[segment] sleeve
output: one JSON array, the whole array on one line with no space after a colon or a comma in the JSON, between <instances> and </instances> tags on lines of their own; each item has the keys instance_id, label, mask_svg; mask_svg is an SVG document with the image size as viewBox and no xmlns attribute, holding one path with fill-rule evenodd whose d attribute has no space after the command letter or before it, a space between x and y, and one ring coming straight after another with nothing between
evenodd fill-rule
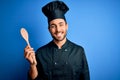
<instances>
[{"instance_id":1,"label":"sleeve","mask_svg":"<svg viewBox=\"0 0 120 80\"><path fill-rule=\"evenodd\" d=\"M90 76L88 64L87 60L84 49L83 48L82 55L82 71L81 78L83 78L79 80L90 80Z\"/></svg>"}]
</instances>

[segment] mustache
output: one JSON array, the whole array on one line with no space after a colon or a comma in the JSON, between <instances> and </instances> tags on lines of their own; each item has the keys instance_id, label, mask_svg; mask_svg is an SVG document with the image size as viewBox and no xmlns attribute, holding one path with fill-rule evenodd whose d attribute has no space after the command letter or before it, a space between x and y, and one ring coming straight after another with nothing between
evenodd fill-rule
<instances>
[{"instance_id":1,"label":"mustache","mask_svg":"<svg viewBox=\"0 0 120 80\"><path fill-rule=\"evenodd\" d=\"M56 31L55 34L60 33L62 33L62 31Z\"/></svg>"}]
</instances>

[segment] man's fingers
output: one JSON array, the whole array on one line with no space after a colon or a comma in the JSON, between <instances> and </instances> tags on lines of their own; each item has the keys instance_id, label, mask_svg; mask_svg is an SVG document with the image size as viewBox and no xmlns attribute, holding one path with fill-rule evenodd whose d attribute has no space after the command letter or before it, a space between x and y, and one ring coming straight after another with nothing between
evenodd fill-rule
<instances>
[{"instance_id":1,"label":"man's fingers","mask_svg":"<svg viewBox=\"0 0 120 80\"><path fill-rule=\"evenodd\" d=\"M27 58L34 55L35 54L34 51L28 51L24 53L25 58Z\"/></svg>"},{"instance_id":2,"label":"man's fingers","mask_svg":"<svg viewBox=\"0 0 120 80\"><path fill-rule=\"evenodd\" d=\"M24 51L28 50L32 50L34 49L28 46L26 46L24 50Z\"/></svg>"},{"instance_id":3,"label":"man's fingers","mask_svg":"<svg viewBox=\"0 0 120 80\"><path fill-rule=\"evenodd\" d=\"M32 48L28 46L26 46L24 50L24 56L30 63L31 64L37 64L35 56L35 52L34 52L33 48Z\"/></svg>"},{"instance_id":4,"label":"man's fingers","mask_svg":"<svg viewBox=\"0 0 120 80\"><path fill-rule=\"evenodd\" d=\"M24 50L24 56L25 56L30 53L35 53L33 49L34 48L31 48L27 46L26 47Z\"/></svg>"}]
</instances>

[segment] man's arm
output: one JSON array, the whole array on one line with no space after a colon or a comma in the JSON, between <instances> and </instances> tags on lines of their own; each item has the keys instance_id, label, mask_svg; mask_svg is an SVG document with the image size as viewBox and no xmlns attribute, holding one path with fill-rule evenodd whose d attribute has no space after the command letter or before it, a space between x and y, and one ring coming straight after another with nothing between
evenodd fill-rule
<instances>
[{"instance_id":1,"label":"man's arm","mask_svg":"<svg viewBox=\"0 0 120 80\"><path fill-rule=\"evenodd\" d=\"M34 80L36 77L37 79L38 73L36 65L30 65L30 67L29 74L31 79Z\"/></svg>"},{"instance_id":2,"label":"man's arm","mask_svg":"<svg viewBox=\"0 0 120 80\"><path fill-rule=\"evenodd\" d=\"M38 72L37 67L36 68L37 63L34 50L32 50L34 49L28 46L24 49L24 57L29 61L30 65L29 75L32 80L33 80L38 76Z\"/></svg>"},{"instance_id":3,"label":"man's arm","mask_svg":"<svg viewBox=\"0 0 120 80\"><path fill-rule=\"evenodd\" d=\"M86 58L84 50L83 49L82 61L83 65L82 63L83 67L82 74L82 80L90 80L90 79L89 66L88 65L87 58Z\"/></svg>"}]
</instances>

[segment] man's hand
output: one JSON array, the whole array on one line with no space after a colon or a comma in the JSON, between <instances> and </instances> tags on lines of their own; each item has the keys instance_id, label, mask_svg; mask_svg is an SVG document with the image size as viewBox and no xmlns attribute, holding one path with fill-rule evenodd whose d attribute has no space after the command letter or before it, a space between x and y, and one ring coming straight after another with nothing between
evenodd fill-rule
<instances>
[{"instance_id":1,"label":"man's hand","mask_svg":"<svg viewBox=\"0 0 120 80\"><path fill-rule=\"evenodd\" d=\"M35 65L36 67L37 63L35 56L35 53L33 49L34 48L32 48L28 46L26 46L26 48L24 50L24 57L29 61L30 65Z\"/></svg>"}]
</instances>

